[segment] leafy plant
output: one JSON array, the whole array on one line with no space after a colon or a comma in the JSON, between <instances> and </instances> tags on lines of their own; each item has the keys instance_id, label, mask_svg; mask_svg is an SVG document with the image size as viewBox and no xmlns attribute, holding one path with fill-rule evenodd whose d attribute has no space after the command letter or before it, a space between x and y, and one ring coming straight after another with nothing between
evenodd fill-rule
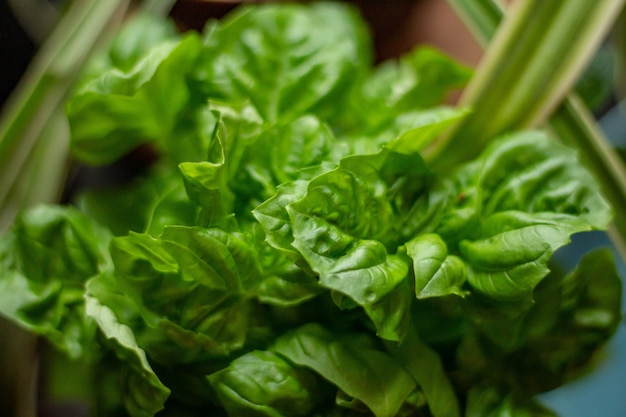
<instances>
[{"instance_id":1,"label":"leafy plant","mask_svg":"<svg viewBox=\"0 0 626 417\"><path fill-rule=\"evenodd\" d=\"M83 190L72 207L40 206L22 213L0 241L0 311L92 369L96 406L103 415L369 416L551 415L532 398L574 378L620 323L621 284L608 251L591 253L569 275L550 270L550 258L577 233L607 229L613 214L592 174L579 164L577 153L538 130L511 132L494 138L470 159L441 170L444 153L424 159L451 128L473 121L472 109L443 106L446 93L465 86L473 72L436 51L421 47L396 62L372 67L366 27L354 10L336 2L245 7L203 31L179 35L160 20L140 18L121 31L109 50L86 71L67 107L74 157L88 164L108 165L139 146L152 146L159 158L147 171L121 185Z\"/></svg>"}]
</instances>

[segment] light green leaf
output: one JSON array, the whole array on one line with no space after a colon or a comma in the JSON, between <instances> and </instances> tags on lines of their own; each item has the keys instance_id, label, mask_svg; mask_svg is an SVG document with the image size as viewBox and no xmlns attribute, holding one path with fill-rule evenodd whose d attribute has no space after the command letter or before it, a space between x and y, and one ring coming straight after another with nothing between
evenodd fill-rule
<instances>
[{"instance_id":1,"label":"light green leaf","mask_svg":"<svg viewBox=\"0 0 626 417\"><path fill-rule=\"evenodd\" d=\"M106 164L112 162L146 141L164 141L174 129L178 119L190 99L191 93L185 77L195 62L201 48L201 42L197 36L187 35L180 42L170 41L156 46L128 72L123 72L113 69L86 83L72 98L68 104L68 114L72 136L72 151L77 158L92 164Z\"/></svg>"},{"instance_id":2,"label":"light green leaf","mask_svg":"<svg viewBox=\"0 0 626 417\"><path fill-rule=\"evenodd\" d=\"M461 257L467 265L468 281L473 288L486 296L499 300L517 300L525 298L530 299L534 288L549 272L547 264L555 250L570 242L570 236L575 233L592 230L588 224L572 216L549 213L526 214L521 212L508 211L494 214L484 221L476 239L462 241L459 248Z\"/></svg>"},{"instance_id":3,"label":"light green leaf","mask_svg":"<svg viewBox=\"0 0 626 417\"><path fill-rule=\"evenodd\" d=\"M458 253L466 264L469 284L485 296L501 300L531 299L533 289L548 272L547 264L555 250L569 242L572 234L589 230L606 228L611 218L611 209L600 192L595 180L579 163L574 151L551 141L541 132L529 131L509 135L495 141L475 160L461 167L440 185L437 192L448 193L447 202L439 223L434 229L455 252L458 248Z\"/></svg>"},{"instance_id":4,"label":"light green leaf","mask_svg":"<svg viewBox=\"0 0 626 417\"><path fill-rule=\"evenodd\" d=\"M415 112L404 113L395 118L391 130L398 132L397 136L384 146L387 148L400 153L408 154L420 152L429 144L469 114L469 110L446 107L437 108Z\"/></svg>"},{"instance_id":5,"label":"light green leaf","mask_svg":"<svg viewBox=\"0 0 626 417\"><path fill-rule=\"evenodd\" d=\"M279 186L276 194L253 211L253 214L265 231L267 241L275 248L288 252L294 252L295 250L291 245L293 238L291 221L288 213L286 207L291 203L301 199L306 193L308 182L301 180L290 183L286 183Z\"/></svg>"},{"instance_id":6,"label":"light green leaf","mask_svg":"<svg viewBox=\"0 0 626 417\"><path fill-rule=\"evenodd\" d=\"M107 247L111 237L109 232L74 209L41 205L22 213L17 219L10 231L4 235L0 241L0 313L36 334L44 336L58 348L66 352L72 357L87 355L94 342L94 325L84 317L83 295L85 282L110 263Z\"/></svg>"},{"instance_id":7,"label":"light green leaf","mask_svg":"<svg viewBox=\"0 0 626 417\"><path fill-rule=\"evenodd\" d=\"M277 185L300 179L300 172L305 169L315 167L330 161L331 152L335 144L335 138L329 127L317 118L311 115L305 115L285 124L278 125L263 132L259 137L246 151L242 165L245 165L247 170L261 173L266 169L269 176L267 182Z\"/></svg>"},{"instance_id":8,"label":"light green leaf","mask_svg":"<svg viewBox=\"0 0 626 417\"><path fill-rule=\"evenodd\" d=\"M407 116L425 109L444 104L447 93L462 87L469 81L472 71L456 62L440 52L430 47L420 47L401 57L398 61L390 60L376 67L351 98L350 107L341 114L345 119L336 123L349 125L348 131L370 133L383 131L396 124L395 120L399 117ZM408 125L408 121L399 125Z\"/></svg>"},{"instance_id":9,"label":"light green leaf","mask_svg":"<svg viewBox=\"0 0 626 417\"><path fill-rule=\"evenodd\" d=\"M437 234L423 234L406 243L407 255L413 260L413 272L415 276L415 292L417 298L439 297L452 294L463 296L468 293L462 287L467 277L463 260L453 255L449 255L445 242Z\"/></svg>"},{"instance_id":10,"label":"light green leaf","mask_svg":"<svg viewBox=\"0 0 626 417\"><path fill-rule=\"evenodd\" d=\"M199 88L209 96L234 102L250 101L264 119L270 122L289 121L307 113L317 114L323 119L332 115L337 104L343 101L352 84L358 79L364 65L369 63L369 54L362 40L367 38L364 26L355 11L337 3L320 3L311 5L268 5L256 8L243 8L224 21L211 27L205 40L205 52L194 77ZM325 31L319 31L319 27L325 27Z\"/></svg>"},{"instance_id":11,"label":"light green leaf","mask_svg":"<svg viewBox=\"0 0 626 417\"><path fill-rule=\"evenodd\" d=\"M527 212L555 212L577 216L595 228L606 228L612 216L611 208L602 195L596 180L581 164L575 151L565 146L555 143L546 135L536 130L518 133L502 138L485 149L479 159L481 165L477 185L481 193L483 204L483 211L486 215L504 210L523 210Z\"/></svg>"}]
</instances>

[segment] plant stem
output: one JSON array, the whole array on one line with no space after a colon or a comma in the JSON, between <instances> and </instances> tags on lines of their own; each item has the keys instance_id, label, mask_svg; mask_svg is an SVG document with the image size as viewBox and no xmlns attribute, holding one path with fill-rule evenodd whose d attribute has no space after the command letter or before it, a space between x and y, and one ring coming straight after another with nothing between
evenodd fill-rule
<instances>
[{"instance_id":1,"label":"plant stem","mask_svg":"<svg viewBox=\"0 0 626 417\"><path fill-rule=\"evenodd\" d=\"M515 15L520 10L512 10L512 20L499 36L507 38L489 47L492 54L487 59L499 61L478 69L478 83L464 100L465 104L471 104L479 115L469 125L459 126L454 137L447 138L446 150L441 149L441 156L449 157L448 150L456 148L455 159L463 159L480 150L485 143L493 137L506 131L535 126L549 117L548 126L561 141L577 148L581 159L594 173L602 185L605 194L617 212L609 234L622 257L626 260L626 214L619 209L626 206L626 166L610 146L589 112L574 94L569 94L560 106L553 110L563 93L568 90L590 55L605 35L624 4L623 0L611 1L585 2L593 7L581 9L576 13L562 9L563 1L550 1L551 12L563 16L551 18L545 13L535 16L531 6L535 1L517 2L524 3L523 15ZM574 42L568 40L571 55L560 70L546 69L546 74L555 74L541 83L532 83L528 76L519 75L515 78L515 71L523 70L514 66L506 53L506 48L513 49L528 47L531 53L532 45L525 39L534 39L548 44L546 51L554 50L555 56L566 55L558 44L550 46L559 37L537 36L526 32L542 30L543 21L547 25L565 25L579 33ZM471 28L477 39L484 47L495 34L504 15L502 8L492 0L448 0ZM507 64L511 69L513 78L508 81L511 85L530 90L526 94L537 99L518 108L519 115L499 123L493 121L502 114L497 111L497 107L509 109L520 105L515 94L501 94L501 89L508 89L500 80L505 77L497 71L506 69ZM545 54L527 54L526 60L545 60ZM472 143L459 146L460 140L480 138ZM563 84L554 88L546 88L553 83ZM546 89L541 95L531 90ZM480 95L493 97L491 103ZM524 69L532 69L530 64L522 65ZM569 19L576 20L578 26L574 25ZM545 63L540 61L538 71ZM586 18L583 11L589 14ZM540 103L542 95L544 102Z\"/></svg>"},{"instance_id":2,"label":"plant stem","mask_svg":"<svg viewBox=\"0 0 626 417\"><path fill-rule=\"evenodd\" d=\"M434 165L444 169L475 157L489 140L507 131L536 126L545 121L563 99L606 34L623 5L623 0L574 1L562 0L527 0L516 2L493 39L472 80L463 95L460 104L473 108L472 115L459 124L452 134L429 150L427 155ZM477 28L489 26L483 22Z\"/></svg>"},{"instance_id":3,"label":"plant stem","mask_svg":"<svg viewBox=\"0 0 626 417\"><path fill-rule=\"evenodd\" d=\"M42 172L40 177L32 177L31 173L24 170L33 151L41 140L42 134L59 108L63 108L65 98L88 56L94 49L94 45L102 41L103 35L109 29L112 20L118 21L124 16L129 0L89 1L80 1L76 0L58 23L55 29L34 59L27 72L4 108L0 122L0 214L0 231L6 229L13 219L16 212L23 208L22 201L50 201L48 194L45 199L33 195L22 183L56 179L55 183L60 185L65 174L65 163L49 166L49 170ZM67 153L67 137L62 135L50 135L45 138L48 151L54 149ZM14 200L15 196L21 194L20 199Z\"/></svg>"},{"instance_id":4,"label":"plant stem","mask_svg":"<svg viewBox=\"0 0 626 417\"><path fill-rule=\"evenodd\" d=\"M63 111L65 98L88 56L94 49L94 45L102 41L104 33L110 30L112 22L119 21L126 11L129 0L75 0L57 24L50 36L37 54L17 88L7 102L2 112L0 122L0 232L9 227L18 211L31 204L56 200L60 193L65 173L65 162L68 156L68 133L64 128L66 121ZM36 337L0 319L0 343L7 351L0 358L0 386L4 387L0 408L11 415L22 417L34 417L36 413L36 393L37 366L33 348L37 343Z\"/></svg>"}]
</instances>

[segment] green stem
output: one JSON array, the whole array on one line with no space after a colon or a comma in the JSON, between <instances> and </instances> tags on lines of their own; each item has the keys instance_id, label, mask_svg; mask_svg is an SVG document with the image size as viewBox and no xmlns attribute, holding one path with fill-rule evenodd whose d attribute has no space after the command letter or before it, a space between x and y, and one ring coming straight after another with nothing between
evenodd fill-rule
<instances>
[{"instance_id":1,"label":"green stem","mask_svg":"<svg viewBox=\"0 0 626 417\"><path fill-rule=\"evenodd\" d=\"M112 20L121 20L128 6L129 0L115 0L103 1L75 1L59 22L47 41L39 52L4 109L0 123L0 213L2 213L0 231L6 229L11 222L14 213L23 207L12 198L21 181L33 181L33 177L24 170L33 151L41 139L42 134L59 108L63 108L65 98L88 56L94 49L94 45L102 41L103 33L110 29L109 25ZM65 164L59 164L43 174L46 179L57 178L59 185L65 173ZM48 136L45 140L55 142L44 145L50 149L66 149L67 137L57 136ZM26 196L24 200L41 202L50 200L39 199L35 196Z\"/></svg>"},{"instance_id":2,"label":"green stem","mask_svg":"<svg viewBox=\"0 0 626 417\"><path fill-rule=\"evenodd\" d=\"M476 156L488 141L505 132L527 127L533 127L543 122L565 96L617 16L623 4L623 0L573 1L562 0L527 0L516 2L494 38L459 104L473 108L473 114L464 120L447 139L438 142L435 147L430 149L427 155L434 165L444 169ZM478 28L488 26L483 22Z\"/></svg>"},{"instance_id":3,"label":"green stem","mask_svg":"<svg viewBox=\"0 0 626 417\"><path fill-rule=\"evenodd\" d=\"M475 103L469 103L478 108L479 120L468 126L460 126L454 137L450 137L444 146L462 148L457 142L465 138L473 138L471 129L480 129L481 123L486 127L494 123L495 127L478 134L479 140L468 147L477 147L471 152L478 152L489 138L508 130L534 126L549 115L548 126L561 141L578 148L581 159L594 173L602 185L605 194L616 211L614 220L609 232L614 244L626 260L626 214L619 209L626 206L626 168L620 158L611 148L589 112L575 95L570 94L556 110L552 111L564 91L568 90L583 64L610 27L613 20L619 13L624 1L585 2L597 9L589 11L588 22L584 24L580 22L582 10L577 13L569 12L563 16L573 16L579 22L581 41L586 43L577 51L578 42L568 41L571 45L570 57L560 70L545 70L555 75L552 82L563 83L559 88L549 89L549 81L540 84L521 84L522 88L551 90L552 97L547 97L543 106L539 103L529 103L519 110L535 116L522 115L507 124L492 122L499 116L497 112L488 113L489 106L506 108L514 106L513 95L501 95L499 89L506 87L500 83L498 87L488 83L490 79L498 80L500 76L497 72L484 75L477 82L482 82L466 100L471 102L472 94L490 95L500 100L489 103L474 96ZM448 0L472 29L478 41L485 45L495 34L504 15L502 8L491 0ZM542 22L536 21L534 26L527 27L519 22L516 30L526 31L541 27ZM504 61L500 65L506 64L507 57L504 48L501 53L492 53L492 58ZM501 48L504 43L510 48L519 48L516 43L506 43L501 40L499 45L491 45L490 49ZM528 25L533 18L532 10L524 9L524 20ZM500 36L516 39L510 28L514 25L509 23L508 31ZM565 20L558 18L554 20L546 19L554 24L566 24ZM456 151L455 157L462 159L468 156ZM516 83L526 82L527 78L519 77L519 81L508 81ZM441 148L441 156L448 156L448 151ZM542 37L542 42L550 42L553 38ZM545 2L562 6L562 1ZM569 76L561 75L569 70L573 71ZM533 1L527 1L524 6L529 7ZM529 54L528 59L540 59ZM513 20L523 19L514 15ZM491 92L485 85L492 87ZM477 71L486 71L483 67ZM567 27L573 26L570 22Z\"/></svg>"}]
</instances>

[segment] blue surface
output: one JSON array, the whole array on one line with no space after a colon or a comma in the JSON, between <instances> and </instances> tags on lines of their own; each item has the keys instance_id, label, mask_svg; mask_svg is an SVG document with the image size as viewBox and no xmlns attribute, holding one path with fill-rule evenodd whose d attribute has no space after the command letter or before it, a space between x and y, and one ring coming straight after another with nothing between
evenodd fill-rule
<instances>
[{"instance_id":1,"label":"blue surface","mask_svg":"<svg viewBox=\"0 0 626 417\"><path fill-rule=\"evenodd\" d=\"M561 417L626 417L626 322L623 322L616 333L602 353L601 359L590 374L539 397L540 401L554 411ZM566 250L556 254L557 261L568 267L574 267L580 258L588 251L598 247L611 247L615 255L618 271L622 279L622 308L626 307L624 300L626 293L626 266L617 254L607 236L600 232L596 232L575 236L571 245Z\"/></svg>"}]
</instances>

